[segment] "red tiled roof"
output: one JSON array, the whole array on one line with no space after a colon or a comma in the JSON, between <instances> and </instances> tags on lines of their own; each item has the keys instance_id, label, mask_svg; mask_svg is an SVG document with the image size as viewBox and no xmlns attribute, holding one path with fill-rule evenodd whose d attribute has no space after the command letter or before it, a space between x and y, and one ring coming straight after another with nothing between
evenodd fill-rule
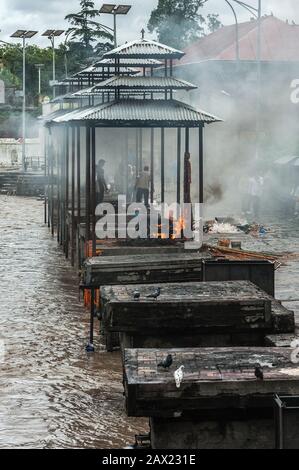
<instances>
[{"instance_id":1,"label":"red tiled roof","mask_svg":"<svg viewBox=\"0 0 299 470\"><path fill-rule=\"evenodd\" d=\"M289 24L273 16L267 16L262 18L262 24L261 28L262 32L262 60L269 61L299 61L299 25ZM186 54L179 63L184 64L198 62L208 60L236 60L236 30L235 25L229 25L221 28L215 32L199 40L185 49ZM256 20L251 21L239 24L239 36L240 60L256 60L258 24Z\"/></svg>"}]
</instances>

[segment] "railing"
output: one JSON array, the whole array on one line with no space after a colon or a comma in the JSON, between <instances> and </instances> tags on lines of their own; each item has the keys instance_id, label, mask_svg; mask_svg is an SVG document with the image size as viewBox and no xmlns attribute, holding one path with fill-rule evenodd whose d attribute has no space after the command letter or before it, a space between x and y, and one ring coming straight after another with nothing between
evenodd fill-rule
<instances>
[{"instance_id":1,"label":"railing","mask_svg":"<svg viewBox=\"0 0 299 470\"><path fill-rule=\"evenodd\" d=\"M27 156L25 162L26 166L26 170L34 170L32 171L44 170L45 164L45 160L44 156Z\"/></svg>"}]
</instances>

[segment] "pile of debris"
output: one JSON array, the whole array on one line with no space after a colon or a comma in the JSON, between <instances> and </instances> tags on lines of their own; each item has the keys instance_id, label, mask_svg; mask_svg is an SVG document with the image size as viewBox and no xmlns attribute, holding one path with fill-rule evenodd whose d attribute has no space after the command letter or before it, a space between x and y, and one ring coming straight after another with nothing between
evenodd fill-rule
<instances>
[{"instance_id":1,"label":"pile of debris","mask_svg":"<svg viewBox=\"0 0 299 470\"><path fill-rule=\"evenodd\" d=\"M262 225L254 222L250 223L242 220L238 221L231 217L226 218L216 218L212 220L205 222L204 227L204 233L211 234L229 234L242 233L249 234L253 236L260 236L264 235L270 231Z\"/></svg>"}]
</instances>

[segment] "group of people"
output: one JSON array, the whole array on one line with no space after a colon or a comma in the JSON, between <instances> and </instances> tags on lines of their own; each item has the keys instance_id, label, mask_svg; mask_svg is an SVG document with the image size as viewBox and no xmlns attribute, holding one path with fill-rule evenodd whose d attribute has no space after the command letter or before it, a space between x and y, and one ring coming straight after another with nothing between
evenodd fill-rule
<instances>
[{"instance_id":1,"label":"group of people","mask_svg":"<svg viewBox=\"0 0 299 470\"><path fill-rule=\"evenodd\" d=\"M136 202L140 203L143 202L147 207L149 203L149 194L150 190L151 178L150 170L148 166L144 166L143 170L135 178L134 190L136 193ZM105 194L109 189L105 177L105 172L104 167L106 163L104 159L100 159L96 166L96 198L97 204L103 203ZM130 187L130 181L129 184Z\"/></svg>"},{"instance_id":2,"label":"group of people","mask_svg":"<svg viewBox=\"0 0 299 470\"><path fill-rule=\"evenodd\" d=\"M131 203L134 199L134 195L137 203L143 202L145 206L149 206L149 200L151 181L152 180L149 166L145 165L142 170L136 176L136 168L129 164L128 169L128 199ZM104 159L100 159L96 166L96 196L97 204L103 203L105 194L108 190L108 186L105 179L104 167L106 163ZM191 203L191 182L192 178L191 157L189 152L185 152L184 159L184 203ZM257 205L256 201L255 205Z\"/></svg>"}]
</instances>

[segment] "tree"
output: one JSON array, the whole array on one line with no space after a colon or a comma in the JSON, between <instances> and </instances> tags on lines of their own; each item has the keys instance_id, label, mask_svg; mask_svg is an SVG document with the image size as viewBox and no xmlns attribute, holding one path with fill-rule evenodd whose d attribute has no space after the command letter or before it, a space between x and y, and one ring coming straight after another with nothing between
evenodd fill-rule
<instances>
[{"instance_id":1,"label":"tree","mask_svg":"<svg viewBox=\"0 0 299 470\"><path fill-rule=\"evenodd\" d=\"M182 48L204 34L204 26L205 20L203 16L199 14L199 10L205 2L204 0L159 0L157 8L153 10L148 24L148 28L151 33L156 32L160 42L179 48Z\"/></svg>"},{"instance_id":2,"label":"tree","mask_svg":"<svg viewBox=\"0 0 299 470\"><path fill-rule=\"evenodd\" d=\"M38 93L38 75L36 67L36 64L42 64L45 66L42 70L42 90L43 94L50 95L52 94L52 89L49 85L49 81L52 80L52 48L41 48L35 45L27 45L26 50L26 94L28 106L37 103ZM15 86L19 89L22 89L23 61L22 44L17 44L15 45L0 45L0 60L3 64L5 72L3 79L6 77L7 83ZM64 77L64 56L59 47L56 51L56 56L57 78Z\"/></svg>"},{"instance_id":3,"label":"tree","mask_svg":"<svg viewBox=\"0 0 299 470\"><path fill-rule=\"evenodd\" d=\"M219 19L219 14L208 14L207 17L207 21L208 31L212 33L219 29L222 25L221 21Z\"/></svg>"},{"instance_id":4,"label":"tree","mask_svg":"<svg viewBox=\"0 0 299 470\"><path fill-rule=\"evenodd\" d=\"M1 81L2 79L6 86L13 87L19 87L21 83L20 79L15 75L8 69L7 68L3 68L0 72L0 79Z\"/></svg>"},{"instance_id":5,"label":"tree","mask_svg":"<svg viewBox=\"0 0 299 470\"><path fill-rule=\"evenodd\" d=\"M91 53L93 50L92 44L97 40L113 41L113 36L102 27L98 22L94 21L94 18L99 15L99 11L95 9L95 2L88 0L80 0L81 10L77 13L73 13L66 16L65 19L69 21L73 27L69 28L66 34L71 34L71 37L77 40L81 40L85 47L87 53Z\"/></svg>"},{"instance_id":6,"label":"tree","mask_svg":"<svg viewBox=\"0 0 299 470\"><path fill-rule=\"evenodd\" d=\"M199 12L200 8L205 4L207 0L159 0L157 8L153 10L148 24L148 28L151 33L156 32L159 42L181 49L205 35L206 30L213 32L221 26L219 19L219 15L209 14L206 19Z\"/></svg>"}]
</instances>

